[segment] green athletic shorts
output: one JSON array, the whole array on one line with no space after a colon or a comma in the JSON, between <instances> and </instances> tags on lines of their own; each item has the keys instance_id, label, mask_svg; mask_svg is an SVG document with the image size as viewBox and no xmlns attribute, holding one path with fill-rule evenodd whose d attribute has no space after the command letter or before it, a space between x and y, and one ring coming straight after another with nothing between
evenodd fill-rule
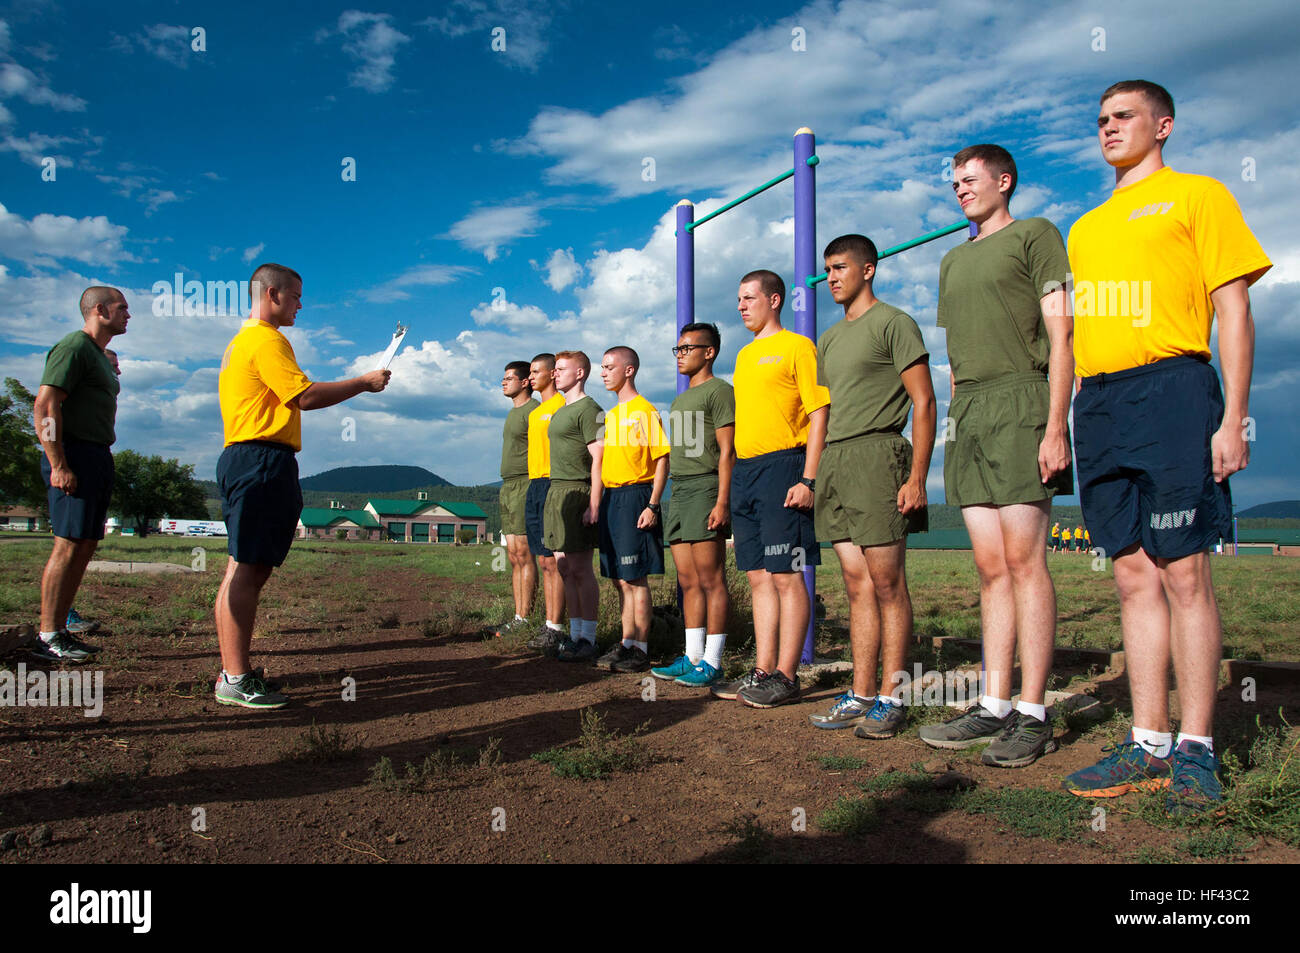
<instances>
[{"instance_id":1,"label":"green athletic shorts","mask_svg":"<svg viewBox=\"0 0 1300 953\"><path fill-rule=\"evenodd\" d=\"M692 542L727 538L730 534L730 526L725 524L717 530L709 530L707 524L709 514L717 503L718 495L718 474L714 472L673 478L671 495L668 501L665 523L665 541L670 544Z\"/></svg>"},{"instance_id":2,"label":"green athletic shorts","mask_svg":"<svg viewBox=\"0 0 1300 953\"><path fill-rule=\"evenodd\" d=\"M587 481L573 481L552 479L544 509L544 540L546 547L554 552L573 553L597 549L598 539L598 524L585 525L581 518L590 505L591 487Z\"/></svg>"},{"instance_id":3,"label":"green athletic shorts","mask_svg":"<svg viewBox=\"0 0 1300 953\"><path fill-rule=\"evenodd\" d=\"M928 528L928 513L925 509L905 515L897 510L897 494L911 474L912 448L909 441L896 433L871 433L827 444L819 463L814 498L814 520L818 540L833 542L848 540L861 547L892 543L910 533L925 532Z\"/></svg>"},{"instance_id":4,"label":"green athletic shorts","mask_svg":"<svg viewBox=\"0 0 1300 953\"><path fill-rule=\"evenodd\" d=\"M529 481L527 476L504 479L499 492L500 515L502 532L508 535L526 535L525 509L525 502Z\"/></svg>"},{"instance_id":5,"label":"green athletic shorts","mask_svg":"<svg viewBox=\"0 0 1300 953\"><path fill-rule=\"evenodd\" d=\"M993 381L959 385L950 408L950 421L940 425L941 434L946 432L944 472L946 503L962 506L1028 503L1074 493L1073 464L1046 484L1041 483L1037 454L1046 431L1050 400L1048 382L1044 376L1032 372L1005 376Z\"/></svg>"}]
</instances>

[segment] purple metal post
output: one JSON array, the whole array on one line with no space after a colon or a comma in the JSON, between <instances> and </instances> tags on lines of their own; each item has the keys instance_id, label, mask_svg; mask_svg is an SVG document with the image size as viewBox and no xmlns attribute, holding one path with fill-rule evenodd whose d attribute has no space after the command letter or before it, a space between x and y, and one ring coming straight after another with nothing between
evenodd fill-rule
<instances>
[{"instance_id":1,"label":"purple metal post","mask_svg":"<svg viewBox=\"0 0 1300 953\"><path fill-rule=\"evenodd\" d=\"M687 227L694 221L694 205L688 200L682 199L676 206L676 328L678 332L673 341L674 346L680 336L681 328L694 321L694 245L693 230ZM677 374L677 394L687 390L688 380L685 375Z\"/></svg>"},{"instance_id":2,"label":"purple metal post","mask_svg":"<svg viewBox=\"0 0 1300 953\"><path fill-rule=\"evenodd\" d=\"M795 331L816 342L817 336L816 307L816 289L807 287L807 279L821 273L817 266L815 194L815 166L808 161L815 155L815 137L811 129L803 126L794 135L794 279L791 284L791 304ZM804 579L808 594L810 615L801 661L805 665L813 662L814 635L816 612L815 567L809 566L804 568Z\"/></svg>"}]
</instances>

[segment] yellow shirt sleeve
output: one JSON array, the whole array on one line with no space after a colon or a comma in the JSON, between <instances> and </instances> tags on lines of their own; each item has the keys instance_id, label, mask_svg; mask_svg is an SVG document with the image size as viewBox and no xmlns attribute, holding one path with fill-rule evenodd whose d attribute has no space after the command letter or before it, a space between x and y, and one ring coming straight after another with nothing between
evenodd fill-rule
<instances>
[{"instance_id":1,"label":"yellow shirt sleeve","mask_svg":"<svg viewBox=\"0 0 1300 953\"><path fill-rule=\"evenodd\" d=\"M1210 184L1199 193L1199 201L1192 206L1192 236L1207 291L1212 291L1237 278L1246 277L1248 287L1272 267L1256 238L1247 225L1235 197L1221 182L1210 180Z\"/></svg>"},{"instance_id":2,"label":"yellow shirt sleeve","mask_svg":"<svg viewBox=\"0 0 1300 953\"><path fill-rule=\"evenodd\" d=\"M816 410L829 405L830 399L828 387L818 383L818 367L816 347L809 341L808 346L798 348L794 356L795 378L804 412L810 415Z\"/></svg>"},{"instance_id":3,"label":"yellow shirt sleeve","mask_svg":"<svg viewBox=\"0 0 1300 953\"><path fill-rule=\"evenodd\" d=\"M275 334L256 347L251 357L258 376L264 385L274 393L278 401L283 405L291 402L312 384L298 366L291 344L280 334Z\"/></svg>"}]
</instances>

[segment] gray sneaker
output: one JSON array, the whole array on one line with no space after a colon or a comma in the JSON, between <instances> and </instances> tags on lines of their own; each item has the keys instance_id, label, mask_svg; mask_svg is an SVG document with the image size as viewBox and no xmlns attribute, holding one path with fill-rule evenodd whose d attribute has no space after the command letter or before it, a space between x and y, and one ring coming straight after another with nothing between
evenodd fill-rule
<instances>
[{"instance_id":1,"label":"gray sneaker","mask_svg":"<svg viewBox=\"0 0 1300 953\"><path fill-rule=\"evenodd\" d=\"M552 656L557 652L560 645L565 640L565 635L563 631L543 623L533 638L526 643L526 648Z\"/></svg>"},{"instance_id":2,"label":"gray sneaker","mask_svg":"<svg viewBox=\"0 0 1300 953\"><path fill-rule=\"evenodd\" d=\"M598 650L595 642L580 638L576 641L570 640L561 646L556 656L561 662L590 662L596 659Z\"/></svg>"},{"instance_id":3,"label":"gray sneaker","mask_svg":"<svg viewBox=\"0 0 1300 953\"><path fill-rule=\"evenodd\" d=\"M92 659L101 649L80 641L66 630L59 630L49 642L39 638L29 650L31 655L44 661L80 664Z\"/></svg>"},{"instance_id":4,"label":"gray sneaker","mask_svg":"<svg viewBox=\"0 0 1300 953\"><path fill-rule=\"evenodd\" d=\"M593 665L597 668L608 671L613 671L615 664L623 659L628 650L619 640L615 642L608 651L594 660Z\"/></svg>"},{"instance_id":5,"label":"gray sneaker","mask_svg":"<svg viewBox=\"0 0 1300 953\"><path fill-rule=\"evenodd\" d=\"M218 703L254 709L277 709L285 707L289 700L284 694L270 691L262 679L250 673L232 682L224 675L219 676L214 694Z\"/></svg>"},{"instance_id":6,"label":"gray sneaker","mask_svg":"<svg viewBox=\"0 0 1300 953\"><path fill-rule=\"evenodd\" d=\"M903 730L907 722L906 707L900 704L888 704L877 699L863 721L854 731L854 737L881 740L891 738Z\"/></svg>"},{"instance_id":7,"label":"gray sneaker","mask_svg":"<svg viewBox=\"0 0 1300 953\"><path fill-rule=\"evenodd\" d=\"M1051 723L1014 710L1008 719L1007 726L996 740L985 749L981 756L981 764L1012 768L1028 766L1044 754L1056 751L1058 746L1054 738Z\"/></svg>"},{"instance_id":8,"label":"gray sneaker","mask_svg":"<svg viewBox=\"0 0 1300 953\"><path fill-rule=\"evenodd\" d=\"M978 703L962 714L939 725L922 726L918 731L919 738L931 747L958 750L993 741L1002 733L1011 717L998 719Z\"/></svg>"},{"instance_id":9,"label":"gray sneaker","mask_svg":"<svg viewBox=\"0 0 1300 953\"><path fill-rule=\"evenodd\" d=\"M797 675L792 682L778 670L757 684L746 688L740 691L738 698L745 706L767 709L798 700L800 693L800 683Z\"/></svg>"},{"instance_id":10,"label":"gray sneaker","mask_svg":"<svg viewBox=\"0 0 1300 953\"><path fill-rule=\"evenodd\" d=\"M520 634L528 628L529 624L526 619L517 618L513 618L498 625L489 627L486 631L495 637L500 638L506 638L516 636Z\"/></svg>"},{"instance_id":11,"label":"gray sneaker","mask_svg":"<svg viewBox=\"0 0 1300 953\"><path fill-rule=\"evenodd\" d=\"M611 671L618 673L638 673L646 671L650 668L649 658L639 647L633 646L624 649L623 655L611 665Z\"/></svg>"},{"instance_id":12,"label":"gray sneaker","mask_svg":"<svg viewBox=\"0 0 1300 953\"><path fill-rule=\"evenodd\" d=\"M836 697L826 714L809 714L809 722L816 727L826 729L839 729L860 725L869 712L873 709L873 699L856 696L851 691Z\"/></svg>"},{"instance_id":13,"label":"gray sneaker","mask_svg":"<svg viewBox=\"0 0 1300 953\"><path fill-rule=\"evenodd\" d=\"M718 682L710 686L710 691L713 696L724 700L736 700L742 690L752 686L769 677L767 673L763 672L757 668L753 668L740 678Z\"/></svg>"}]
</instances>

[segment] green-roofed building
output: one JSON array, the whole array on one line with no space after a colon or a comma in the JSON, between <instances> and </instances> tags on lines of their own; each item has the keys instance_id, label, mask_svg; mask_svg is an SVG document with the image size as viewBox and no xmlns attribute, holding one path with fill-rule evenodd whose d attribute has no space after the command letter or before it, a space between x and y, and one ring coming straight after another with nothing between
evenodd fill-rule
<instances>
[{"instance_id":1,"label":"green-roofed building","mask_svg":"<svg viewBox=\"0 0 1300 953\"><path fill-rule=\"evenodd\" d=\"M428 500L427 493L421 492L416 500L373 498L366 501L365 510L381 528L381 538L397 541L427 543L485 542L487 533L487 514L475 503Z\"/></svg>"},{"instance_id":2,"label":"green-roofed building","mask_svg":"<svg viewBox=\"0 0 1300 953\"><path fill-rule=\"evenodd\" d=\"M365 510L344 509L336 507L322 508L311 507L303 509L299 519L298 538L339 538L340 531L346 534L344 538L377 541L382 538L380 522Z\"/></svg>"}]
</instances>

